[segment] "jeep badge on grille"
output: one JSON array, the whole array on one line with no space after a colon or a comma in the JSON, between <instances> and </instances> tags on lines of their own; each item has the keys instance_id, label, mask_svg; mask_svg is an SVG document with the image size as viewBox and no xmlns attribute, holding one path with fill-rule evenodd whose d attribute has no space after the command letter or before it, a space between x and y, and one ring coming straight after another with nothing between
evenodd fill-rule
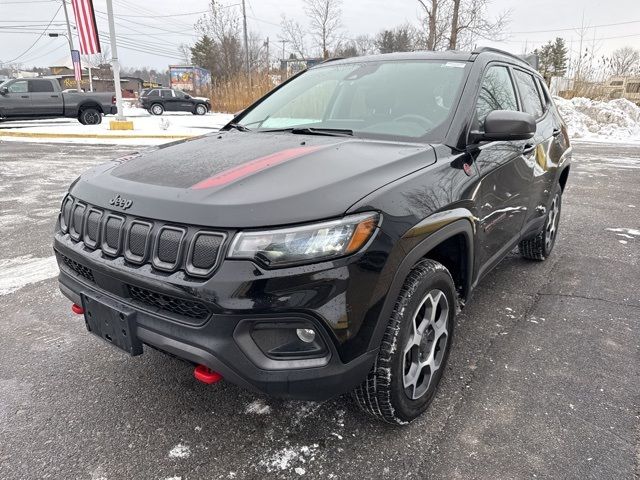
<instances>
[{"instance_id":1,"label":"jeep badge on grille","mask_svg":"<svg viewBox=\"0 0 640 480\"><path fill-rule=\"evenodd\" d=\"M110 198L109 204L115 207L125 210L131 207L133 202L130 200L122 198L118 193L116 196L111 199Z\"/></svg>"}]
</instances>

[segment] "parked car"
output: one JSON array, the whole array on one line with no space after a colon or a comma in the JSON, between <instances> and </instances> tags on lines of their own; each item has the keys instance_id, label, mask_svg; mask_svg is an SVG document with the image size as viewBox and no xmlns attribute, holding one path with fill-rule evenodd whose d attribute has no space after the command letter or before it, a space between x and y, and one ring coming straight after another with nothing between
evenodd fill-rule
<instances>
[{"instance_id":1,"label":"parked car","mask_svg":"<svg viewBox=\"0 0 640 480\"><path fill-rule=\"evenodd\" d=\"M181 91L168 88L156 88L154 89L146 89L142 91L140 98L140 105L154 115L162 115L165 111L172 112L179 111L190 112L196 115L204 115L212 108L209 99L202 97L193 97Z\"/></svg>"},{"instance_id":2,"label":"parked car","mask_svg":"<svg viewBox=\"0 0 640 480\"><path fill-rule=\"evenodd\" d=\"M452 346L456 313L469 302L475 286L516 246L523 258L542 261L551 254L558 235L562 198L569 177L571 150L566 128L540 75L520 58L489 48L471 52L422 52L379 55L326 62L298 74L247 108L218 133L96 167L73 182L62 204L55 232L54 247L60 268L59 287L83 316L89 331L132 355L142 354L144 344L194 364L194 376L208 384L224 378L247 389L288 398L322 400L351 391L362 410L386 422L403 425L423 413L433 399Z\"/></svg>"},{"instance_id":3,"label":"parked car","mask_svg":"<svg viewBox=\"0 0 640 480\"><path fill-rule=\"evenodd\" d=\"M115 94L95 92L87 93L80 93L62 92L57 79L33 78L19 78L4 82L0 87L0 120L25 119L37 119L57 117L77 118L80 123L87 125L93 125L101 123L103 115L117 113Z\"/></svg>"}]
</instances>

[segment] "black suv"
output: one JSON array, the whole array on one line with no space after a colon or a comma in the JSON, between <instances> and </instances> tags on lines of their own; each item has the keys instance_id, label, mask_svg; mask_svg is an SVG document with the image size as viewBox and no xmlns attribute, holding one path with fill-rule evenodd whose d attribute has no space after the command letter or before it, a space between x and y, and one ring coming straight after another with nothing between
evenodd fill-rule
<instances>
[{"instance_id":1,"label":"black suv","mask_svg":"<svg viewBox=\"0 0 640 480\"><path fill-rule=\"evenodd\" d=\"M170 112L182 111L185 112L190 112L196 115L204 115L212 108L209 99L202 97L193 97L181 91L168 88L156 88L154 89L147 89L142 91L139 101L142 107L154 115L162 115L165 111Z\"/></svg>"},{"instance_id":2,"label":"black suv","mask_svg":"<svg viewBox=\"0 0 640 480\"><path fill-rule=\"evenodd\" d=\"M84 317L88 330L135 356L147 345L195 364L195 377L210 384L222 378L251 390L284 397L319 400L352 391L362 409L388 422L403 424L417 417L432 401L451 348L455 316L484 275L516 246L526 259L543 260L550 254L557 236L562 194L569 174L571 149L564 124L541 77L523 61L504 52L486 49L473 52L403 53L328 61L293 77L242 112L219 133L98 166L74 181L62 205L53 243L60 267L60 288Z\"/></svg>"}]
</instances>

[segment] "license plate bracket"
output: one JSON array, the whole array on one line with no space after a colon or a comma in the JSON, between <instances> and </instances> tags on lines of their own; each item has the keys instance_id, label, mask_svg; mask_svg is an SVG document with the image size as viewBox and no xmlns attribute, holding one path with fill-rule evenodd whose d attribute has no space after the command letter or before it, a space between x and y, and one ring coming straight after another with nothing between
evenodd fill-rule
<instances>
[{"instance_id":1,"label":"license plate bracket","mask_svg":"<svg viewBox=\"0 0 640 480\"><path fill-rule=\"evenodd\" d=\"M136 336L135 323L135 311L102 295L92 295L82 294L82 300L86 327L89 332L133 356L139 355L143 353L142 341Z\"/></svg>"}]
</instances>

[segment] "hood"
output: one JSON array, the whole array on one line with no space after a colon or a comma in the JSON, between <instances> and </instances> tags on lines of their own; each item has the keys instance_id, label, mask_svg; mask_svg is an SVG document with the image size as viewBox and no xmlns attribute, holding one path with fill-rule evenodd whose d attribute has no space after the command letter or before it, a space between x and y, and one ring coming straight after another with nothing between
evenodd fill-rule
<instances>
[{"instance_id":1,"label":"hood","mask_svg":"<svg viewBox=\"0 0 640 480\"><path fill-rule=\"evenodd\" d=\"M109 209L114 209L109 202L118 195L128 206L126 212L136 216L188 224L227 228L275 226L336 217L344 214L355 202L386 184L435 162L434 150L430 145L379 141L340 137L295 135L290 133L266 133L229 131L175 144L139 155L126 157L95 168L84 174L72 187L71 194L89 203Z\"/></svg>"},{"instance_id":2,"label":"hood","mask_svg":"<svg viewBox=\"0 0 640 480\"><path fill-rule=\"evenodd\" d=\"M209 98L205 97L192 97L193 99L198 100L205 102L210 102Z\"/></svg>"}]
</instances>

